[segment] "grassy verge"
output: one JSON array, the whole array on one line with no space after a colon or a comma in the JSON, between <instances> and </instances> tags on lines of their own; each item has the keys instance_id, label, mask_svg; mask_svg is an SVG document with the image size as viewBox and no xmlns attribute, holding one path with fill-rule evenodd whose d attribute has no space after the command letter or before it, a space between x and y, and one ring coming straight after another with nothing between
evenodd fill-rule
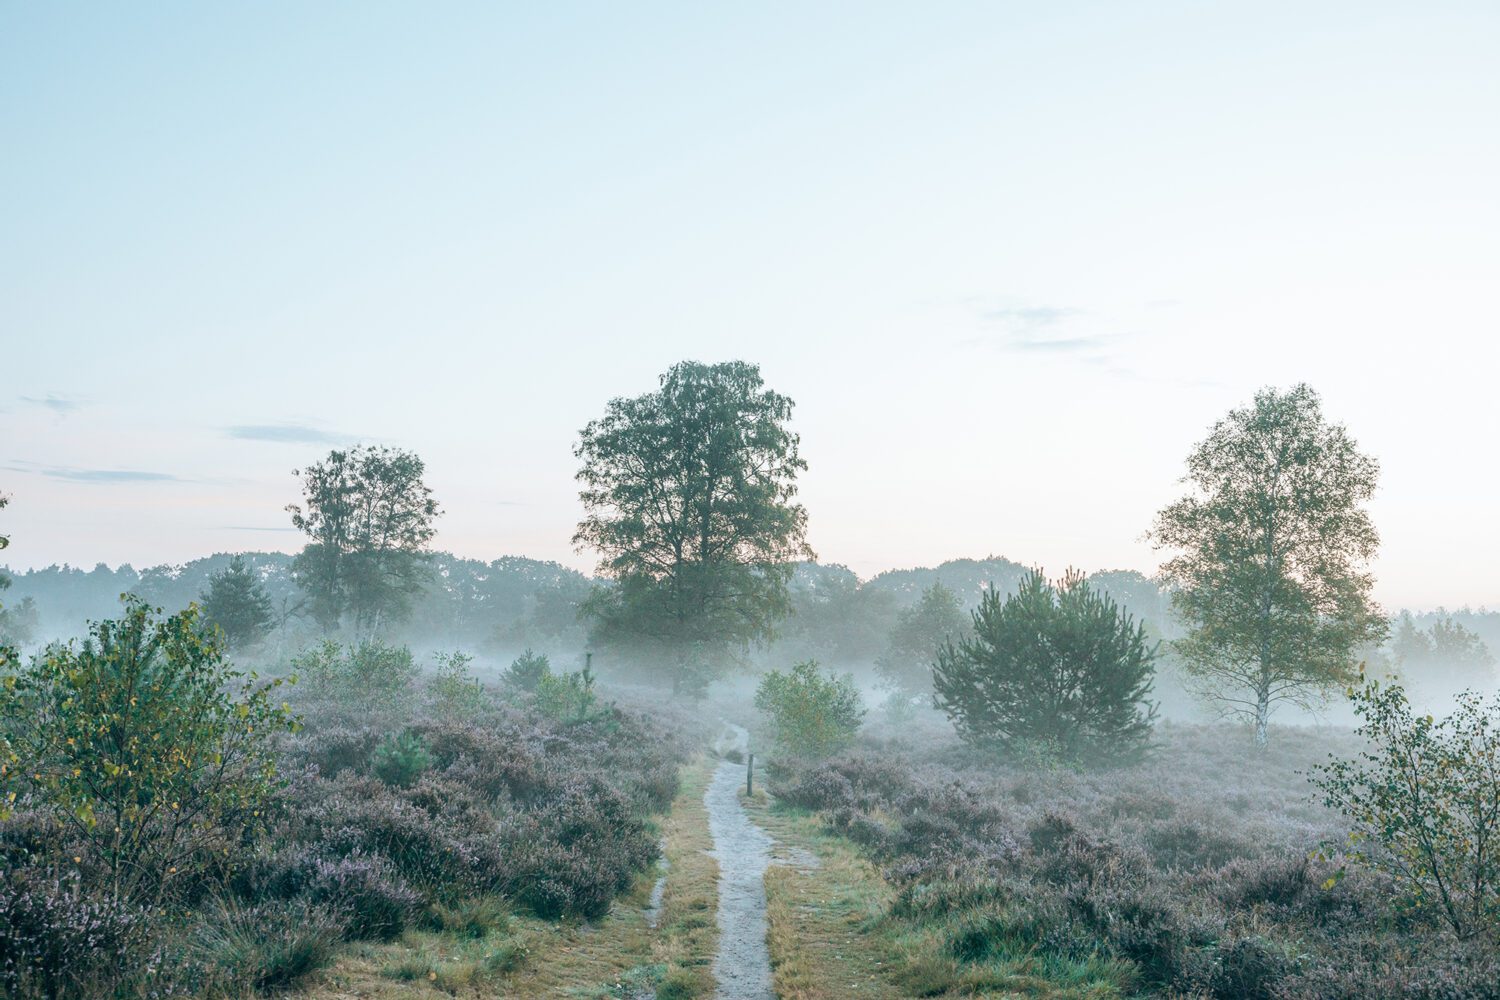
<instances>
[{"instance_id":1,"label":"grassy verge","mask_svg":"<svg viewBox=\"0 0 1500 1000\"><path fill-rule=\"evenodd\" d=\"M1007 920L1024 925L1026 915L956 908L940 915L908 918L892 914L893 891L855 843L829 830L813 812L776 804L760 793L744 801L755 822L777 839L778 863L766 872L770 950L777 996L783 1000L821 1000L846 997L1035 997L1050 1000L1114 1000L1131 995L1132 970L1120 964L1093 958L1070 960L1046 954L1025 941L1024 935L1007 933Z\"/></svg>"},{"instance_id":2,"label":"grassy verge","mask_svg":"<svg viewBox=\"0 0 1500 1000\"><path fill-rule=\"evenodd\" d=\"M820 1000L849 997L880 999L904 996L892 980L897 952L880 919L889 903L890 891L877 870L860 856L855 844L828 832L813 814L768 803L762 791L744 802L753 820L776 839L775 862L766 872L768 940L776 992L780 1000Z\"/></svg>"},{"instance_id":3,"label":"grassy verge","mask_svg":"<svg viewBox=\"0 0 1500 1000\"><path fill-rule=\"evenodd\" d=\"M353 945L307 994L318 1000L413 997L510 997L623 998L654 990L658 1000L689 1000L712 993L711 961L716 940L715 921L717 865L706 853L711 845L702 798L715 762L702 757L683 768L680 793L662 824L667 870L661 910L653 927L647 916L658 871L643 872L630 891L617 900L606 918L593 924L504 914L499 900L480 902L451 915L440 930L408 932L393 943Z\"/></svg>"}]
</instances>

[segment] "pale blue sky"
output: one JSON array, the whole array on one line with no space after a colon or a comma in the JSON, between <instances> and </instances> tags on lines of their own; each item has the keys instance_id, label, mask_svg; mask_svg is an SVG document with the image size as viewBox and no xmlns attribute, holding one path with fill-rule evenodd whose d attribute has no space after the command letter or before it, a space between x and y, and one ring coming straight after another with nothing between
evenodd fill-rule
<instances>
[{"instance_id":1,"label":"pale blue sky","mask_svg":"<svg viewBox=\"0 0 1500 1000\"><path fill-rule=\"evenodd\" d=\"M437 544L468 556L519 554L589 565L568 543L577 514L571 443L609 396L645 392L674 360L746 358L798 402L814 548L862 573L990 552L1041 565L1154 569L1159 557L1140 539L1156 509L1175 495L1185 453L1211 422L1263 384L1309 380L1386 470L1375 513L1385 538L1378 595L1390 605L1500 604L1495 405L1500 249L1500 6L1493 3L1045 3L944 4L6 4L0 11L0 473L13 564L179 561L219 549L295 548L282 507L296 496L290 470L344 439L417 449L446 510Z\"/></svg>"}]
</instances>

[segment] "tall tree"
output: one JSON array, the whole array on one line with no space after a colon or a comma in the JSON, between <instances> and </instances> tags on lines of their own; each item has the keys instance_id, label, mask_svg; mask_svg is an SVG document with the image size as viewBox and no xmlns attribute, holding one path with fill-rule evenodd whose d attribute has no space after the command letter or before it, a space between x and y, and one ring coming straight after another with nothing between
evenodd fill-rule
<instances>
[{"instance_id":1,"label":"tall tree","mask_svg":"<svg viewBox=\"0 0 1500 1000\"><path fill-rule=\"evenodd\" d=\"M966 630L968 621L956 594L941 583L935 583L924 591L916 604L899 612L890 633L888 647L876 661L876 667L884 679L899 690L912 695L930 690L932 665L940 648Z\"/></svg>"},{"instance_id":2,"label":"tall tree","mask_svg":"<svg viewBox=\"0 0 1500 1000\"><path fill-rule=\"evenodd\" d=\"M1232 410L1190 454L1185 480L1192 492L1159 512L1151 536L1157 546L1178 550L1162 569L1175 586L1174 605L1188 632L1174 645L1206 694L1253 721L1257 745L1266 745L1269 714L1279 701L1308 705L1331 688L1354 682L1356 649L1384 637L1388 625L1370 596L1373 579L1366 569L1378 546L1378 536L1365 507L1377 484L1378 464L1360 451L1344 427L1325 421L1318 395L1304 383L1287 390L1262 389L1250 407Z\"/></svg>"},{"instance_id":3,"label":"tall tree","mask_svg":"<svg viewBox=\"0 0 1500 1000\"><path fill-rule=\"evenodd\" d=\"M271 599L259 576L247 566L242 556L235 555L227 569L211 576L208 587L201 598L202 617L206 623L217 627L223 632L228 648L237 649L257 642L269 632L275 616Z\"/></svg>"},{"instance_id":4,"label":"tall tree","mask_svg":"<svg viewBox=\"0 0 1500 1000\"><path fill-rule=\"evenodd\" d=\"M962 738L971 744L1014 752L1040 751L1070 760L1129 760L1143 753L1154 720L1155 708L1147 703L1154 674L1155 646L1147 641L1144 627L1118 608L1112 599L1094 590L1080 572L1069 571L1056 586L1034 569L1023 579L1016 593L1004 599L991 587L972 616L973 632L939 649L933 671L934 705L948 714Z\"/></svg>"},{"instance_id":5,"label":"tall tree","mask_svg":"<svg viewBox=\"0 0 1500 1000\"><path fill-rule=\"evenodd\" d=\"M336 628L348 617L359 633L367 633L404 618L426 575L424 562L427 544L434 535L433 521L441 512L423 480L425 465L416 454L398 449L360 446L349 450L333 450L324 461L293 472L301 478L304 501L287 507L294 525L311 539L294 563L294 571L309 600L311 615L326 629Z\"/></svg>"},{"instance_id":6,"label":"tall tree","mask_svg":"<svg viewBox=\"0 0 1500 1000\"><path fill-rule=\"evenodd\" d=\"M798 452L799 438L787 428L793 406L792 400L765 388L757 366L738 361L712 365L684 361L662 375L658 391L609 402L604 416L586 425L574 453L583 463L578 475L586 516L575 532L574 543L600 552L599 571L616 584L596 592L585 607L600 641L635 649L671 666L674 690L701 688L733 649L765 641L789 608L788 585L795 560L813 555L805 541L806 513L794 500L797 474L807 467Z\"/></svg>"}]
</instances>

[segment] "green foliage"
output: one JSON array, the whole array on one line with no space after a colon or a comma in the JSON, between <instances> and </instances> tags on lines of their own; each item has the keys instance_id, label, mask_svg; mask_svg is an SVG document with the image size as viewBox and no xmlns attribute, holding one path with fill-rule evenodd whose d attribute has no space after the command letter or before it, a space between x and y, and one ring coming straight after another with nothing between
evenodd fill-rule
<instances>
[{"instance_id":1,"label":"green foliage","mask_svg":"<svg viewBox=\"0 0 1500 1000\"><path fill-rule=\"evenodd\" d=\"M935 583L925 590L916 604L900 612L890 633L888 649L876 662L876 667L884 679L897 690L912 693L921 693L930 690L932 665L941 647L964 632L968 624L957 595L941 583Z\"/></svg>"},{"instance_id":2,"label":"green foliage","mask_svg":"<svg viewBox=\"0 0 1500 1000\"><path fill-rule=\"evenodd\" d=\"M782 754L802 758L822 758L847 746L858 733L865 711L851 675L824 674L813 660L794 665L788 672L772 671L762 677L755 696L755 707L767 715L774 744Z\"/></svg>"},{"instance_id":3,"label":"green foliage","mask_svg":"<svg viewBox=\"0 0 1500 1000\"><path fill-rule=\"evenodd\" d=\"M543 674L533 690L536 706L545 716L561 721L585 721L594 715L599 706L597 695L594 690L595 679L590 666L586 665L582 671L556 674L549 671Z\"/></svg>"},{"instance_id":4,"label":"green foliage","mask_svg":"<svg viewBox=\"0 0 1500 1000\"><path fill-rule=\"evenodd\" d=\"M1013 754L1038 752L1076 762L1088 759L1130 760L1144 752L1156 712L1146 702L1153 680L1155 649L1147 640L1144 629L1107 597L1094 590L1080 573L1069 571L1055 587L1038 571L1031 571L1015 594L1003 600L991 588L973 615L973 634L941 648L934 669L935 704L949 715L962 738L975 745L999 748Z\"/></svg>"},{"instance_id":5,"label":"green foliage","mask_svg":"<svg viewBox=\"0 0 1500 1000\"><path fill-rule=\"evenodd\" d=\"M34 641L38 635L40 620L38 608L32 597L28 596L11 606L0 606L0 645L24 646ZM9 579L0 574L0 592L10 583Z\"/></svg>"},{"instance_id":6,"label":"green foliage","mask_svg":"<svg viewBox=\"0 0 1500 1000\"><path fill-rule=\"evenodd\" d=\"M1360 452L1343 426L1325 422L1317 394L1304 384L1283 392L1268 388L1257 393L1251 408L1233 410L1189 456L1187 478L1193 492L1159 512L1151 537L1158 546L1180 550L1162 569L1175 586L1174 605L1189 631L1174 647L1207 696L1255 722L1257 741L1264 746L1269 712L1278 700L1304 704L1352 680L1358 647L1384 638L1387 624L1370 597L1373 578L1364 568L1376 553L1379 537L1364 506L1373 494L1379 473L1376 461Z\"/></svg>"},{"instance_id":7,"label":"green foliage","mask_svg":"<svg viewBox=\"0 0 1500 1000\"><path fill-rule=\"evenodd\" d=\"M473 661L473 657L460 651L436 654L436 669L429 681L429 687L435 699L437 708L447 717L468 718L484 708L488 701L488 697L475 676L470 673L469 666Z\"/></svg>"},{"instance_id":8,"label":"green foliage","mask_svg":"<svg viewBox=\"0 0 1500 1000\"><path fill-rule=\"evenodd\" d=\"M522 655L514 660L504 675L504 682L526 692L536 692L541 684L551 675L550 663L546 654L538 654L527 648Z\"/></svg>"},{"instance_id":9,"label":"green foliage","mask_svg":"<svg viewBox=\"0 0 1500 1000\"><path fill-rule=\"evenodd\" d=\"M310 692L318 696L372 706L385 704L408 693L418 673L411 651L408 647L391 645L380 639L368 639L346 647L332 640L326 640L306 650L292 661L293 670Z\"/></svg>"},{"instance_id":10,"label":"green foliage","mask_svg":"<svg viewBox=\"0 0 1500 1000\"><path fill-rule=\"evenodd\" d=\"M575 544L591 546L600 553L599 571L615 584L596 590L584 610L594 621L596 641L634 652L670 671L675 688L696 687L723 665L732 649L767 640L789 609L788 586L794 560L812 555L805 541L806 513L794 500L797 474L807 468L798 451L799 437L787 430L792 400L764 388L758 368L742 361L711 365L683 361L664 374L658 391L609 403L606 414L584 427L576 452L586 516L574 535Z\"/></svg>"},{"instance_id":11,"label":"green foliage","mask_svg":"<svg viewBox=\"0 0 1500 1000\"><path fill-rule=\"evenodd\" d=\"M426 466L415 453L383 447L360 447L345 451L333 450L324 461L297 472L302 481L304 503L287 506L294 526L308 535L310 542L295 562L295 574L310 599L312 616L326 629L335 629L348 617L358 632L369 633L405 618L425 578L424 549L434 534L433 521L441 512L422 479Z\"/></svg>"},{"instance_id":12,"label":"green foliage","mask_svg":"<svg viewBox=\"0 0 1500 1000\"><path fill-rule=\"evenodd\" d=\"M1482 638L1440 608L1437 616L1425 630L1417 626L1410 612L1403 611L1397 618L1391 648L1397 668L1414 681L1421 675L1443 672L1460 676L1473 682L1486 684L1492 681L1496 659Z\"/></svg>"},{"instance_id":13,"label":"green foliage","mask_svg":"<svg viewBox=\"0 0 1500 1000\"><path fill-rule=\"evenodd\" d=\"M232 650L256 643L269 632L274 618L271 600L257 574L247 567L242 557L236 555L226 570L213 575L201 600L202 616L206 624L218 628L224 635L228 647Z\"/></svg>"},{"instance_id":14,"label":"green foliage","mask_svg":"<svg viewBox=\"0 0 1500 1000\"><path fill-rule=\"evenodd\" d=\"M1456 711L1441 720L1413 714L1402 687L1372 680L1348 692L1362 723L1357 731L1369 741L1369 748L1356 759L1331 761L1312 777L1330 807L1338 810L1353 823L1346 852L1359 861L1395 876L1418 907L1435 907L1460 938L1495 931L1500 920L1500 696L1487 703L1471 690L1458 695Z\"/></svg>"},{"instance_id":15,"label":"green foliage","mask_svg":"<svg viewBox=\"0 0 1500 1000\"><path fill-rule=\"evenodd\" d=\"M388 785L399 788L409 788L424 773L431 768L433 761L427 747L419 735L408 730L397 734L388 734L374 750L371 763L373 772Z\"/></svg>"},{"instance_id":16,"label":"green foliage","mask_svg":"<svg viewBox=\"0 0 1500 1000\"><path fill-rule=\"evenodd\" d=\"M8 743L0 770L11 789L33 794L89 848L90 862L103 868L115 897L139 902L160 900L208 856L222 854L256 823L259 810L278 783L270 738L296 726L285 705L273 705L269 696L282 680L261 683L231 670L216 643L205 640L194 608L166 618L137 599L127 598L121 619L94 623L83 645L53 645L0 685L0 713Z\"/></svg>"}]
</instances>

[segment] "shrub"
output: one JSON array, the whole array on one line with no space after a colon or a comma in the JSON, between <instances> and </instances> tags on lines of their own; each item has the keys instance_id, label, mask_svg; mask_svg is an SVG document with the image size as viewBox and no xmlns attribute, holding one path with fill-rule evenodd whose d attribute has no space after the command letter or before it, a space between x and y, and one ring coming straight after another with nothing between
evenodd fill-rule
<instances>
[{"instance_id":1,"label":"shrub","mask_svg":"<svg viewBox=\"0 0 1500 1000\"><path fill-rule=\"evenodd\" d=\"M397 734L389 734L372 753L372 772L387 784L401 788L410 787L432 764L432 758L421 738L409 730Z\"/></svg>"},{"instance_id":2,"label":"shrub","mask_svg":"<svg viewBox=\"0 0 1500 1000\"><path fill-rule=\"evenodd\" d=\"M381 856L354 855L334 860L316 858L308 879L308 898L313 902L322 904L342 918L346 937L353 939L389 940L400 934L420 905L420 898L390 867Z\"/></svg>"},{"instance_id":3,"label":"shrub","mask_svg":"<svg viewBox=\"0 0 1500 1000\"><path fill-rule=\"evenodd\" d=\"M824 675L813 660L795 665L789 672L771 671L762 678L755 697L755 706L768 717L774 742L781 753L794 757L824 757L849 744L857 733L865 712L851 675Z\"/></svg>"},{"instance_id":4,"label":"shrub","mask_svg":"<svg viewBox=\"0 0 1500 1000\"><path fill-rule=\"evenodd\" d=\"M1154 708L1145 703L1151 689L1155 648L1147 643L1144 627L1120 610L1111 598L1092 589L1081 573L1071 571L1055 586L1036 570L1025 576L1017 592L1003 600L991 587L973 614L973 635L940 648L933 676L936 706L947 713L961 736L971 744L1013 752L1038 745L1069 760L1108 758L1117 762L1141 757L1154 720Z\"/></svg>"},{"instance_id":5,"label":"shrub","mask_svg":"<svg viewBox=\"0 0 1500 1000\"><path fill-rule=\"evenodd\" d=\"M550 663L546 654L538 654L527 648L521 656L514 660L503 676L505 682L523 691L535 692L543 681L551 675Z\"/></svg>"},{"instance_id":6,"label":"shrub","mask_svg":"<svg viewBox=\"0 0 1500 1000\"><path fill-rule=\"evenodd\" d=\"M1418 906L1434 906L1461 939L1493 928L1500 917L1500 697L1487 704L1472 690L1459 694L1455 711L1440 721L1413 714L1402 687L1371 681L1349 693L1362 724L1357 731L1370 741L1371 749L1354 760L1332 760L1313 777L1328 806L1341 811L1353 824L1347 853L1358 861L1394 876Z\"/></svg>"},{"instance_id":7,"label":"shrub","mask_svg":"<svg viewBox=\"0 0 1500 1000\"><path fill-rule=\"evenodd\" d=\"M93 624L83 645L52 646L0 688L0 710L10 740L6 776L72 829L119 898L140 902L189 879L189 868L207 855L222 856L256 821L257 813L278 783L270 736L296 726L285 706L273 706L269 696L281 680L263 684L232 671L216 643L205 638L194 609L164 618L136 598L126 598L123 618Z\"/></svg>"},{"instance_id":8,"label":"shrub","mask_svg":"<svg viewBox=\"0 0 1500 1000\"><path fill-rule=\"evenodd\" d=\"M35 869L9 869L0 884L0 994L16 1000L86 996L109 996L128 983L143 981L160 973L161 953L153 938L149 914L130 903L87 892L77 871L63 872Z\"/></svg>"},{"instance_id":9,"label":"shrub","mask_svg":"<svg viewBox=\"0 0 1500 1000\"><path fill-rule=\"evenodd\" d=\"M418 673L411 651L406 646L392 646L379 639L367 639L347 647L329 639L306 650L291 661L297 676L306 683L310 694L369 707L386 705L408 692Z\"/></svg>"},{"instance_id":10,"label":"shrub","mask_svg":"<svg viewBox=\"0 0 1500 1000\"><path fill-rule=\"evenodd\" d=\"M449 653L439 653L436 657L437 664L435 672L429 683L439 713L445 717L454 718L468 718L480 711L486 703L487 697L477 678L468 671L474 657L459 651Z\"/></svg>"},{"instance_id":11,"label":"shrub","mask_svg":"<svg viewBox=\"0 0 1500 1000\"><path fill-rule=\"evenodd\" d=\"M534 689L535 703L538 710L547 717L558 721L583 722L595 715L600 705L594 689L595 679L590 666L586 665L582 671L559 674L548 673L542 676Z\"/></svg>"}]
</instances>

